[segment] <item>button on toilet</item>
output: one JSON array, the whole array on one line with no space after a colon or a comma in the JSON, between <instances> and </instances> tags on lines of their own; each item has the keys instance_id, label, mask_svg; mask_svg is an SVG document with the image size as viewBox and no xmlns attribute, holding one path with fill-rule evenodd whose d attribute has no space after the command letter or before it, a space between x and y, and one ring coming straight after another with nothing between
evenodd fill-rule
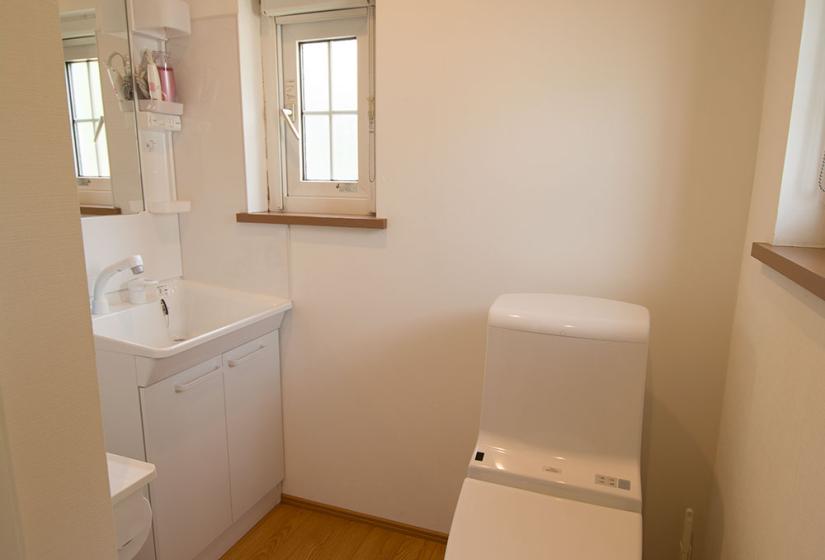
<instances>
[{"instance_id":1,"label":"button on toilet","mask_svg":"<svg viewBox=\"0 0 825 560\"><path fill-rule=\"evenodd\" d=\"M542 294L508 294L499 297L490 309L480 430L453 518L445 560L489 560L500 558L578 560L640 560L642 556L642 503L639 462L649 326L649 312L641 306L595 298Z\"/></svg>"}]
</instances>

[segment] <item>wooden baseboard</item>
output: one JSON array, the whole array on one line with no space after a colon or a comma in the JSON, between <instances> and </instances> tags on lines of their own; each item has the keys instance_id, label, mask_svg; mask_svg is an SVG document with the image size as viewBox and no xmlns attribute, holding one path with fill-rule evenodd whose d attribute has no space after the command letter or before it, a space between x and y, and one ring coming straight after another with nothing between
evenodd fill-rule
<instances>
[{"instance_id":1,"label":"wooden baseboard","mask_svg":"<svg viewBox=\"0 0 825 560\"><path fill-rule=\"evenodd\" d=\"M283 494L281 503L312 510L362 522L409 535L441 543L447 543L448 534L414 526L350 510L313 501L304 498Z\"/></svg>"}]
</instances>

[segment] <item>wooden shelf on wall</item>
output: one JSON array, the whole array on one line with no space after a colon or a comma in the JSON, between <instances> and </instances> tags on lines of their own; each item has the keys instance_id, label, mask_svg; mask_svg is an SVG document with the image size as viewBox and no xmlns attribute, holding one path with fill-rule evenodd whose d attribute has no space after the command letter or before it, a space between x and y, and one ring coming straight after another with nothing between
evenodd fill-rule
<instances>
[{"instance_id":1,"label":"wooden shelf on wall","mask_svg":"<svg viewBox=\"0 0 825 560\"><path fill-rule=\"evenodd\" d=\"M321 214L274 212L264 212L248 213L244 212L236 214L237 221L244 223L259 223L314 226L358 228L375 229L387 229L387 219L370 216L334 214Z\"/></svg>"},{"instance_id":2,"label":"wooden shelf on wall","mask_svg":"<svg viewBox=\"0 0 825 560\"><path fill-rule=\"evenodd\" d=\"M822 299L825 299L825 248L778 246L766 243L753 243L751 255L758 260Z\"/></svg>"},{"instance_id":3,"label":"wooden shelf on wall","mask_svg":"<svg viewBox=\"0 0 825 560\"><path fill-rule=\"evenodd\" d=\"M120 215L123 211L119 208L115 207L93 206L85 206L81 205L80 210L81 216L95 216L116 215Z\"/></svg>"}]
</instances>

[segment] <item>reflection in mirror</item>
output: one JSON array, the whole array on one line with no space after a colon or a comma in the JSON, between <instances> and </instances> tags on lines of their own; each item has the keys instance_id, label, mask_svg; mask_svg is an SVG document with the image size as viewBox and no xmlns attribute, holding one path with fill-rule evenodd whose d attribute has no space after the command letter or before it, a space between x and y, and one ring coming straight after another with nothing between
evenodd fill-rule
<instances>
[{"instance_id":1,"label":"reflection in mirror","mask_svg":"<svg viewBox=\"0 0 825 560\"><path fill-rule=\"evenodd\" d=\"M63 43L67 99L73 148L74 169L82 215L133 213L144 210L133 89L129 59L129 49L125 0L59 0L61 32Z\"/></svg>"}]
</instances>

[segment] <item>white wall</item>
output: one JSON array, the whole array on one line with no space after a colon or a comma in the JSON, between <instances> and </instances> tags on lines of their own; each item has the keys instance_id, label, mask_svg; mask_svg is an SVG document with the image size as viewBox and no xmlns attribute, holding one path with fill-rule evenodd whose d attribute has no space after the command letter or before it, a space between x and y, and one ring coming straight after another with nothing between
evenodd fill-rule
<instances>
[{"instance_id":1,"label":"white wall","mask_svg":"<svg viewBox=\"0 0 825 560\"><path fill-rule=\"evenodd\" d=\"M56 2L4 1L4 17L0 23L0 72L4 76L0 107L3 125L0 140L0 318L0 477L0 557L11 560L110 559L115 557L115 538L104 451L91 330L85 287L77 194L73 176L62 67L62 54ZM32 61L37 61L37 72L32 72Z\"/></svg>"},{"instance_id":2,"label":"white wall","mask_svg":"<svg viewBox=\"0 0 825 560\"><path fill-rule=\"evenodd\" d=\"M825 247L825 194L819 187L819 178L825 147L825 0L809 0L805 5L805 13L801 41L797 35L799 58L795 82L795 91L784 171L781 181L782 186L774 236L765 238L781 245L814 246Z\"/></svg>"},{"instance_id":3,"label":"white wall","mask_svg":"<svg viewBox=\"0 0 825 560\"><path fill-rule=\"evenodd\" d=\"M265 110L263 84L263 67L261 61L261 27L260 0L238 0L238 27L239 43L238 47L244 139L245 179L247 194L247 211L252 212L266 211L269 209L267 175L266 132L265 122L262 116Z\"/></svg>"},{"instance_id":4,"label":"white wall","mask_svg":"<svg viewBox=\"0 0 825 560\"><path fill-rule=\"evenodd\" d=\"M230 1L199 2L192 1L192 36L182 40L170 41L170 51L178 57L175 69L178 94L185 107L183 130L174 137L178 191L180 197L192 201L192 213L181 215L181 233L184 272L187 278L260 293L288 294L287 253L288 229L284 226L261 227L253 224L238 224L234 213L246 210L246 155L239 69L238 4Z\"/></svg>"},{"instance_id":5,"label":"white wall","mask_svg":"<svg viewBox=\"0 0 825 560\"><path fill-rule=\"evenodd\" d=\"M96 279L103 268L133 254L140 254L144 260L145 269L144 278L160 280L180 277L182 273L181 250L178 215L155 215L143 212L138 214L107 216L86 217L81 220L82 226L88 292L91 297ZM107 286L107 293L125 289L128 281L134 278L130 271L123 271L112 278Z\"/></svg>"},{"instance_id":6,"label":"white wall","mask_svg":"<svg viewBox=\"0 0 825 560\"><path fill-rule=\"evenodd\" d=\"M676 557L683 507L695 507L701 536L711 484L722 386L756 144L769 1L759 0L581 2L524 0L513 9L488 0L418 1L382 0L378 8L378 213L390 219L385 232L297 227L234 224L233 214L244 205L240 87L236 84L237 26L230 17L195 20L188 55L177 70L189 122L176 142L179 186L193 202L193 213L182 218L184 270L187 277L258 291L284 293L287 250L294 309L285 325L283 351L287 472L286 493L446 532L477 429L487 308L497 294L513 290L589 294L641 303L651 308L653 323L645 430L645 535L647 558Z\"/></svg>"},{"instance_id":7,"label":"white wall","mask_svg":"<svg viewBox=\"0 0 825 560\"><path fill-rule=\"evenodd\" d=\"M732 559L781 558L800 560L822 558L825 541L825 490L820 480L825 462L825 440L821 434L825 423L825 376L825 303L749 256L751 242L769 240L774 232L794 88L794 79L804 5L804 0L776 0L774 11L758 157L735 316L719 441L712 525L706 558Z\"/></svg>"}]
</instances>

